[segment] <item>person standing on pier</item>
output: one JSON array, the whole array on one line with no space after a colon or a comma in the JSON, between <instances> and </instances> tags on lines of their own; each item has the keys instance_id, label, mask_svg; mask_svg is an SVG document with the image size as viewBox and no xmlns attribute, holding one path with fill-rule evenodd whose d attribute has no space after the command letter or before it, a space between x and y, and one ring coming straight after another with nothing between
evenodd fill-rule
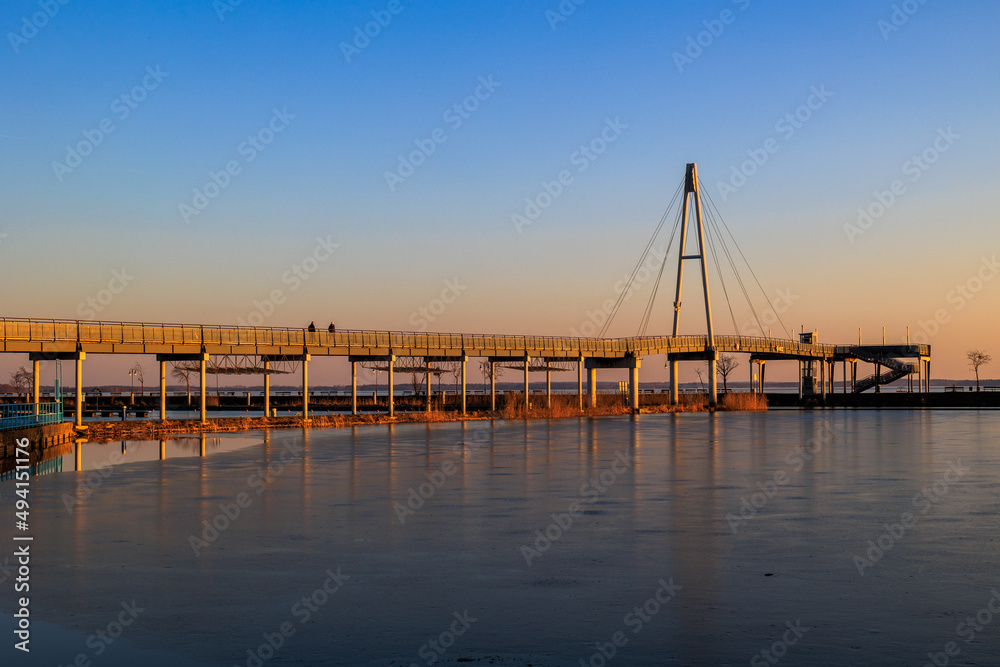
<instances>
[{"instance_id":1,"label":"person standing on pier","mask_svg":"<svg viewBox=\"0 0 1000 667\"><path fill-rule=\"evenodd\" d=\"M307 331L311 332L316 332L316 326L314 321L308 325Z\"/></svg>"}]
</instances>

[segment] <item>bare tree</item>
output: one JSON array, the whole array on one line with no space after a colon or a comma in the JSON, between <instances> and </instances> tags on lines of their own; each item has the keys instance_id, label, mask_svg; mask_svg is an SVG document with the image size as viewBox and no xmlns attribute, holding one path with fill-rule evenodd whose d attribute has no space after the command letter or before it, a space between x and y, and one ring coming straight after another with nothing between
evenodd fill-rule
<instances>
[{"instance_id":1,"label":"bare tree","mask_svg":"<svg viewBox=\"0 0 1000 667\"><path fill-rule=\"evenodd\" d=\"M132 374L140 381L141 389L140 394L142 395L144 392L144 382L143 369L140 363L136 362L131 368Z\"/></svg>"},{"instance_id":2,"label":"bare tree","mask_svg":"<svg viewBox=\"0 0 1000 667\"><path fill-rule=\"evenodd\" d=\"M702 391L705 391L702 368L698 367L696 369L696 373L698 377L701 384Z\"/></svg>"},{"instance_id":3,"label":"bare tree","mask_svg":"<svg viewBox=\"0 0 1000 667\"><path fill-rule=\"evenodd\" d=\"M723 354L717 359L717 371L723 382L723 392L726 393L728 391L727 386L727 379L729 374L739 366L739 363L733 355Z\"/></svg>"},{"instance_id":4,"label":"bare tree","mask_svg":"<svg viewBox=\"0 0 1000 667\"><path fill-rule=\"evenodd\" d=\"M174 364L171 373L171 377L178 380L182 380L186 386L188 404L192 403L191 402L190 377L191 370Z\"/></svg>"},{"instance_id":5,"label":"bare tree","mask_svg":"<svg viewBox=\"0 0 1000 667\"><path fill-rule=\"evenodd\" d=\"M977 391L980 391L980 384L979 371L980 367L989 364L992 360L990 355L985 351L976 349L967 351L967 357L971 366L975 373L976 377L976 383Z\"/></svg>"},{"instance_id":6,"label":"bare tree","mask_svg":"<svg viewBox=\"0 0 1000 667\"><path fill-rule=\"evenodd\" d=\"M10 374L11 383L20 399L22 393L27 394L29 388L33 382L33 376L32 372L27 370L24 366L20 366L16 371Z\"/></svg>"}]
</instances>

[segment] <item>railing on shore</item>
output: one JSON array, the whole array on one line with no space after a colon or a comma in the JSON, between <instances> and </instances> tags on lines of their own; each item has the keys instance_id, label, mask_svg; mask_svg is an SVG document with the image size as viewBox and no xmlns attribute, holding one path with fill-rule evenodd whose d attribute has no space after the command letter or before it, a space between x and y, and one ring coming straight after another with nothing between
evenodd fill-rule
<instances>
[{"instance_id":1,"label":"railing on shore","mask_svg":"<svg viewBox=\"0 0 1000 667\"><path fill-rule=\"evenodd\" d=\"M0 405L0 431L32 427L60 423L63 418L62 402L49 402L47 403L21 403Z\"/></svg>"}]
</instances>

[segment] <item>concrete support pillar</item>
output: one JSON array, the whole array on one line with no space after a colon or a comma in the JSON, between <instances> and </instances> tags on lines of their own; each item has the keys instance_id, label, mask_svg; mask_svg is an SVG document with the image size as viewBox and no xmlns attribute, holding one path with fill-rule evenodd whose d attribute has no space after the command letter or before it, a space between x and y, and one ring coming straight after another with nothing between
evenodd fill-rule
<instances>
[{"instance_id":1,"label":"concrete support pillar","mask_svg":"<svg viewBox=\"0 0 1000 667\"><path fill-rule=\"evenodd\" d=\"M32 363L33 370L32 373L33 380L32 389L32 402L36 404L40 403L40 360L36 359ZM37 406L36 408L36 415L37 413Z\"/></svg>"},{"instance_id":2,"label":"concrete support pillar","mask_svg":"<svg viewBox=\"0 0 1000 667\"><path fill-rule=\"evenodd\" d=\"M669 371L670 393L670 405L677 405L679 401L679 361L668 359Z\"/></svg>"},{"instance_id":3,"label":"concrete support pillar","mask_svg":"<svg viewBox=\"0 0 1000 667\"><path fill-rule=\"evenodd\" d=\"M819 362L820 377L819 379L821 399L825 401L827 388L826 379L826 360L824 359Z\"/></svg>"},{"instance_id":4,"label":"concrete support pillar","mask_svg":"<svg viewBox=\"0 0 1000 667\"><path fill-rule=\"evenodd\" d=\"M357 415L357 362L350 362L351 372L351 409L352 415Z\"/></svg>"},{"instance_id":5,"label":"concrete support pillar","mask_svg":"<svg viewBox=\"0 0 1000 667\"><path fill-rule=\"evenodd\" d=\"M582 412L584 408L583 379L584 359L581 355L578 359L578 400L579 408Z\"/></svg>"},{"instance_id":6,"label":"concrete support pillar","mask_svg":"<svg viewBox=\"0 0 1000 667\"><path fill-rule=\"evenodd\" d=\"M759 363L759 382L761 396L765 394L765 375L766 361L762 360Z\"/></svg>"},{"instance_id":7,"label":"concrete support pillar","mask_svg":"<svg viewBox=\"0 0 1000 667\"><path fill-rule=\"evenodd\" d=\"M466 374L467 368L467 357L463 352L461 363L461 412L463 415L467 414L467 390L466 392L467 380Z\"/></svg>"},{"instance_id":8,"label":"concrete support pillar","mask_svg":"<svg viewBox=\"0 0 1000 667\"><path fill-rule=\"evenodd\" d=\"M309 421L309 394L308 371L308 363L311 357L309 354L304 354L302 360L302 384L303 406L303 421Z\"/></svg>"},{"instance_id":9,"label":"concrete support pillar","mask_svg":"<svg viewBox=\"0 0 1000 667\"><path fill-rule=\"evenodd\" d=\"M930 393L931 381L931 361L929 357L926 361L925 374L925 378L926 392Z\"/></svg>"},{"instance_id":10,"label":"concrete support pillar","mask_svg":"<svg viewBox=\"0 0 1000 667\"><path fill-rule=\"evenodd\" d=\"M856 389L857 373L857 361L852 359L851 366L851 390L852 394Z\"/></svg>"},{"instance_id":11,"label":"concrete support pillar","mask_svg":"<svg viewBox=\"0 0 1000 667\"><path fill-rule=\"evenodd\" d=\"M159 460L163 461L166 457L166 450L165 443L166 441L161 439L159 442Z\"/></svg>"},{"instance_id":12,"label":"concrete support pillar","mask_svg":"<svg viewBox=\"0 0 1000 667\"><path fill-rule=\"evenodd\" d=\"M798 397L800 401L803 397L803 382L804 364L807 363L800 360L798 363L799 369L798 376L799 374L798 383Z\"/></svg>"},{"instance_id":13,"label":"concrete support pillar","mask_svg":"<svg viewBox=\"0 0 1000 667\"><path fill-rule=\"evenodd\" d=\"M592 408L596 408L597 404L597 375L596 368L588 368L588 384L589 406Z\"/></svg>"},{"instance_id":14,"label":"concrete support pillar","mask_svg":"<svg viewBox=\"0 0 1000 667\"><path fill-rule=\"evenodd\" d=\"M270 363L268 359L265 359L263 364L264 366L264 386L263 390L264 394L264 413L265 417L271 417L270 406Z\"/></svg>"},{"instance_id":15,"label":"concrete support pillar","mask_svg":"<svg viewBox=\"0 0 1000 667\"><path fill-rule=\"evenodd\" d=\"M203 432L200 435L200 454L199 452L200 457L205 457L207 452L206 441L206 436Z\"/></svg>"},{"instance_id":16,"label":"concrete support pillar","mask_svg":"<svg viewBox=\"0 0 1000 667\"><path fill-rule=\"evenodd\" d=\"M875 393L881 393L880 382L880 364L876 363L875 366Z\"/></svg>"},{"instance_id":17,"label":"concrete support pillar","mask_svg":"<svg viewBox=\"0 0 1000 667\"><path fill-rule=\"evenodd\" d=\"M711 408L717 406L718 399L717 390L717 360L714 358L708 361L709 369L709 404Z\"/></svg>"},{"instance_id":18,"label":"concrete support pillar","mask_svg":"<svg viewBox=\"0 0 1000 667\"><path fill-rule=\"evenodd\" d=\"M639 410L639 389L638 370L639 362L637 358L635 366L629 368L629 381L630 403L630 408L633 413L637 413Z\"/></svg>"},{"instance_id":19,"label":"concrete support pillar","mask_svg":"<svg viewBox=\"0 0 1000 667\"><path fill-rule=\"evenodd\" d=\"M524 359L524 384L525 406L526 412L530 406L530 398L529 375L530 357L526 355Z\"/></svg>"},{"instance_id":20,"label":"concrete support pillar","mask_svg":"<svg viewBox=\"0 0 1000 667\"><path fill-rule=\"evenodd\" d=\"M388 383L387 391L388 397L388 413L390 417L394 417L394 366L395 356L390 353L387 367Z\"/></svg>"},{"instance_id":21,"label":"concrete support pillar","mask_svg":"<svg viewBox=\"0 0 1000 667\"><path fill-rule=\"evenodd\" d=\"M160 399L160 421L166 421L166 361L159 361Z\"/></svg>"},{"instance_id":22,"label":"concrete support pillar","mask_svg":"<svg viewBox=\"0 0 1000 667\"><path fill-rule=\"evenodd\" d=\"M432 410L432 394L431 387L430 362L429 358L425 358L425 374L426 396L426 411L429 412Z\"/></svg>"},{"instance_id":23,"label":"concrete support pillar","mask_svg":"<svg viewBox=\"0 0 1000 667\"><path fill-rule=\"evenodd\" d=\"M496 396L496 381L495 383L496 366L495 362L489 360L490 387L491 399L490 408L492 412L496 410L495 400Z\"/></svg>"},{"instance_id":24,"label":"concrete support pillar","mask_svg":"<svg viewBox=\"0 0 1000 667\"><path fill-rule=\"evenodd\" d=\"M548 361L546 361L546 405L547 409L551 409L551 372Z\"/></svg>"},{"instance_id":25,"label":"concrete support pillar","mask_svg":"<svg viewBox=\"0 0 1000 667\"><path fill-rule=\"evenodd\" d=\"M82 421L84 396L83 393L83 381L82 377L83 367L83 361L85 358L85 353L81 351L77 353L75 361L75 393L76 397L75 410L75 426L79 428L83 426Z\"/></svg>"},{"instance_id":26,"label":"concrete support pillar","mask_svg":"<svg viewBox=\"0 0 1000 667\"><path fill-rule=\"evenodd\" d=\"M200 419L201 423L207 423L206 400L206 393L207 389L206 384L206 370L207 362L206 355L203 354L199 363L199 369L200 385L199 389L200 393Z\"/></svg>"}]
</instances>

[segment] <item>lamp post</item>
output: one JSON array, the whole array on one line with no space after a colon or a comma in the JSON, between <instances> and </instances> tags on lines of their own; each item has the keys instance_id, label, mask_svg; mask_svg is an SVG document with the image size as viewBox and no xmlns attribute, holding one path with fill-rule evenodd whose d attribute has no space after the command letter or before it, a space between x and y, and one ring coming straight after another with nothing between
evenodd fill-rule
<instances>
[{"instance_id":1,"label":"lamp post","mask_svg":"<svg viewBox=\"0 0 1000 667\"><path fill-rule=\"evenodd\" d=\"M136 369L130 369L128 373L130 377L130 404L134 404L134 378L137 373Z\"/></svg>"}]
</instances>

